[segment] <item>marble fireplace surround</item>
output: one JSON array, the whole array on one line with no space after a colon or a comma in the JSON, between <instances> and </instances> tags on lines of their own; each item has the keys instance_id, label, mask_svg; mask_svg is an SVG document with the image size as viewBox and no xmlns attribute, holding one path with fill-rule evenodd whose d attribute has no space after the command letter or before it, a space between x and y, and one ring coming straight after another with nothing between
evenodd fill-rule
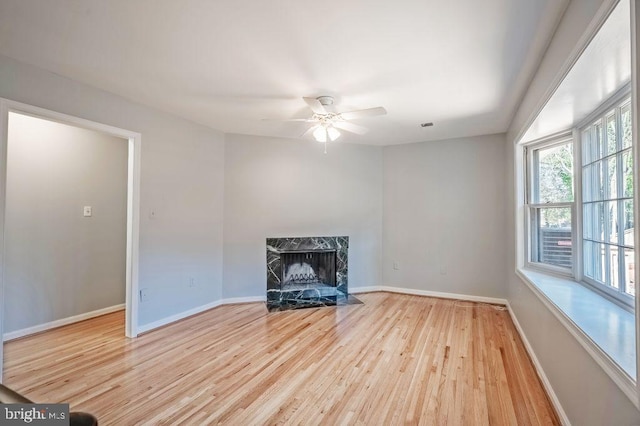
<instances>
[{"instance_id":1,"label":"marble fireplace surround","mask_svg":"<svg viewBox=\"0 0 640 426\"><path fill-rule=\"evenodd\" d=\"M320 295L311 297L305 294L303 298L301 293L292 296L289 292L281 292L282 268L281 253L286 252L298 251L302 252L318 250L335 250L336 256L336 282L337 298L347 299L348 295L348 252L349 236L326 236L324 237L304 237L266 238L267 291L267 307L271 310L290 309L309 306L323 306L336 304L336 298L325 298Z\"/></svg>"}]
</instances>

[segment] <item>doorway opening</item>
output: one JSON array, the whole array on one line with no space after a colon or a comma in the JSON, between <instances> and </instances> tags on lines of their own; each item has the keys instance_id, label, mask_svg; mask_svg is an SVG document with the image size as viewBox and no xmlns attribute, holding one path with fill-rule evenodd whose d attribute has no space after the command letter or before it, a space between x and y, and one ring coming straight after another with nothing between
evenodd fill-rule
<instances>
[{"instance_id":1,"label":"doorway opening","mask_svg":"<svg viewBox=\"0 0 640 426\"><path fill-rule=\"evenodd\" d=\"M138 289L139 204L141 134L4 99L0 99L0 242L3 248L0 258L1 275L0 290L0 306L13 308L17 302L24 308L31 306L36 310L43 306L50 307L50 312L39 312L37 316L20 315L20 309L12 309L11 322L7 321L7 309L3 309L0 318L0 335L6 340L55 327L125 307L125 336L137 337ZM18 146L24 139L16 135L46 131L56 132L63 144L58 148L43 141ZM27 181L15 167L20 164L30 164L30 169L39 175L33 177L38 183ZM91 294L73 295L83 282L95 281ZM56 290L43 284L50 273L52 281L71 282ZM30 283L26 288L12 285L10 292L6 287L9 272L13 281ZM58 227L55 238L40 238L39 232ZM93 257L91 261L83 261L82 257L88 250ZM40 242L46 242L39 254L33 253ZM110 280L120 281L109 288L106 282ZM3 360L3 345L0 345L0 367ZM112 165L116 171L111 177L107 169ZM29 161L40 161L40 167L33 167ZM31 134L33 140L43 139L40 135ZM20 209L13 208L8 202L20 205ZM31 229L36 222L43 229ZM65 150L68 155L55 157ZM48 196L49 189L58 193ZM87 311L74 315L74 310ZM70 234L67 240L60 233ZM10 242L12 250L5 250ZM38 221L29 223L29 217ZM123 278L126 288L122 291ZM40 208L48 211L32 211Z\"/></svg>"}]
</instances>

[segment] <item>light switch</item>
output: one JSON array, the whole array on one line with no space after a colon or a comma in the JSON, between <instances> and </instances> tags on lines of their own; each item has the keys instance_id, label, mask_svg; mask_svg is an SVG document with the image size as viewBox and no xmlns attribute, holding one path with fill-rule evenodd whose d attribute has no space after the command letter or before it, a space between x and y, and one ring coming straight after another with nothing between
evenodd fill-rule
<instances>
[{"instance_id":1,"label":"light switch","mask_svg":"<svg viewBox=\"0 0 640 426\"><path fill-rule=\"evenodd\" d=\"M92 207L90 206L84 206L83 211L83 216L86 217L91 217L92 215Z\"/></svg>"}]
</instances>

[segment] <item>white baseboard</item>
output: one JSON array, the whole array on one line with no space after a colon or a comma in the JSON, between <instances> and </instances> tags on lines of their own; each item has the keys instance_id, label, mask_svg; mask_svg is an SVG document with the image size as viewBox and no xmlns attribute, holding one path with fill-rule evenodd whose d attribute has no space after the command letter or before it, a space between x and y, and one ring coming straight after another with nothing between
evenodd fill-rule
<instances>
[{"instance_id":1,"label":"white baseboard","mask_svg":"<svg viewBox=\"0 0 640 426\"><path fill-rule=\"evenodd\" d=\"M521 327L517 318L510 305L507 303L508 312L525 347L533 363L539 377L560 419L562 425L570 426L571 424L564 410L547 377L528 340Z\"/></svg>"},{"instance_id":2,"label":"white baseboard","mask_svg":"<svg viewBox=\"0 0 640 426\"><path fill-rule=\"evenodd\" d=\"M507 300L502 298L498 298L479 296L468 295L455 293L437 292L433 291L386 286L372 286L368 287L363 287L349 288L349 293L355 294L360 293L380 291L404 294L424 296L440 298L461 300L503 305L507 305Z\"/></svg>"},{"instance_id":3,"label":"white baseboard","mask_svg":"<svg viewBox=\"0 0 640 426\"><path fill-rule=\"evenodd\" d=\"M265 296L252 296L250 297L245 297L221 299L180 313L146 324L142 325L138 327L138 333L144 333L183 319L223 305L224 305L259 302L267 301Z\"/></svg>"},{"instance_id":4,"label":"white baseboard","mask_svg":"<svg viewBox=\"0 0 640 426\"><path fill-rule=\"evenodd\" d=\"M488 297L464 295L453 293L447 293L383 286L371 286L367 287L361 287L349 288L349 293L354 294L368 292L383 291L406 294L452 299L506 305L507 303L506 299L492 298ZM200 313L219 306L233 304L261 302L266 302L266 296L251 296L249 297L229 298L223 299L164 318L138 327L138 333L142 333L147 332L174 322Z\"/></svg>"},{"instance_id":5,"label":"white baseboard","mask_svg":"<svg viewBox=\"0 0 640 426\"><path fill-rule=\"evenodd\" d=\"M247 303L262 302L266 302L266 297L264 296L253 296L249 297L245 297L231 298L222 299L221 302L222 305L237 304Z\"/></svg>"},{"instance_id":6,"label":"white baseboard","mask_svg":"<svg viewBox=\"0 0 640 426\"><path fill-rule=\"evenodd\" d=\"M353 294L364 293L381 291L381 287L377 286L369 286L367 287L363 287L349 288L349 294Z\"/></svg>"},{"instance_id":7,"label":"white baseboard","mask_svg":"<svg viewBox=\"0 0 640 426\"><path fill-rule=\"evenodd\" d=\"M214 308L223 305L222 300L218 300L213 302L172 315L150 323L138 326L138 334L144 333L158 328L180 320L203 312Z\"/></svg>"},{"instance_id":8,"label":"white baseboard","mask_svg":"<svg viewBox=\"0 0 640 426\"><path fill-rule=\"evenodd\" d=\"M125 309L125 304L120 304L109 307L57 320L18 330L6 333L4 333L3 338L5 342L26 336L55 328L89 319Z\"/></svg>"}]
</instances>

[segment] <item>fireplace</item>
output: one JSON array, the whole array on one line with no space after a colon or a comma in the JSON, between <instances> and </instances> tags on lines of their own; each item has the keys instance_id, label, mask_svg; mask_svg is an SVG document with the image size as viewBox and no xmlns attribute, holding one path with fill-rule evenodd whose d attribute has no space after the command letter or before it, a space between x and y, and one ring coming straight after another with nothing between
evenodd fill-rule
<instances>
[{"instance_id":1,"label":"fireplace","mask_svg":"<svg viewBox=\"0 0 640 426\"><path fill-rule=\"evenodd\" d=\"M348 242L348 237L304 237L300 238L267 238L267 307L272 311L318 306L328 306L335 305L348 298L347 272Z\"/></svg>"}]
</instances>

